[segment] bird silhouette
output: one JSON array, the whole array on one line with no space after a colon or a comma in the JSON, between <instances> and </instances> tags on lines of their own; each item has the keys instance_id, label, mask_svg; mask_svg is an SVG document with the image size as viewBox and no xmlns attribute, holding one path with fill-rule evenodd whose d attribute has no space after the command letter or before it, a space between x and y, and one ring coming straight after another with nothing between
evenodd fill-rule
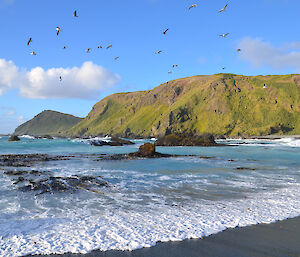
<instances>
[{"instance_id":1,"label":"bird silhouette","mask_svg":"<svg viewBox=\"0 0 300 257\"><path fill-rule=\"evenodd\" d=\"M163 34L166 35L166 34L169 29L168 27L167 29L163 31Z\"/></svg>"},{"instance_id":2,"label":"bird silhouette","mask_svg":"<svg viewBox=\"0 0 300 257\"><path fill-rule=\"evenodd\" d=\"M65 50L66 48L66 46L63 46L62 49Z\"/></svg>"},{"instance_id":3,"label":"bird silhouette","mask_svg":"<svg viewBox=\"0 0 300 257\"><path fill-rule=\"evenodd\" d=\"M120 57L115 57L114 60L118 60L119 58Z\"/></svg>"},{"instance_id":4,"label":"bird silhouette","mask_svg":"<svg viewBox=\"0 0 300 257\"><path fill-rule=\"evenodd\" d=\"M62 81L62 77L60 75L59 79L60 83Z\"/></svg>"},{"instance_id":5,"label":"bird silhouette","mask_svg":"<svg viewBox=\"0 0 300 257\"><path fill-rule=\"evenodd\" d=\"M241 49L237 49L237 52L241 52Z\"/></svg>"},{"instance_id":6,"label":"bird silhouette","mask_svg":"<svg viewBox=\"0 0 300 257\"><path fill-rule=\"evenodd\" d=\"M176 64L172 65L172 68L179 67L177 66L179 65Z\"/></svg>"},{"instance_id":7,"label":"bird silhouette","mask_svg":"<svg viewBox=\"0 0 300 257\"><path fill-rule=\"evenodd\" d=\"M217 12L220 13L226 10L226 9L228 5L227 3L222 9Z\"/></svg>"},{"instance_id":8,"label":"bird silhouette","mask_svg":"<svg viewBox=\"0 0 300 257\"><path fill-rule=\"evenodd\" d=\"M108 49L112 47L111 43L110 45L109 45L105 48Z\"/></svg>"},{"instance_id":9,"label":"bird silhouette","mask_svg":"<svg viewBox=\"0 0 300 257\"><path fill-rule=\"evenodd\" d=\"M102 46L100 45L99 44L97 48L102 49Z\"/></svg>"},{"instance_id":10,"label":"bird silhouette","mask_svg":"<svg viewBox=\"0 0 300 257\"><path fill-rule=\"evenodd\" d=\"M28 47L29 45L32 41L32 38L30 37L27 43Z\"/></svg>"},{"instance_id":11,"label":"bird silhouette","mask_svg":"<svg viewBox=\"0 0 300 257\"><path fill-rule=\"evenodd\" d=\"M57 37L58 36L61 30L60 27L57 26L56 29L57 33Z\"/></svg>"},{"instance_id":12,"label":"bird silhouette","mask_svg":"<svg viewBox=\"0 0 300 257\"><path fill-rule=\"evenodd\" d=\"M155 52L157 54L159 54L163 52L160 50Z\"/></svg>"},{"instance_id":13,"label":"bird silhouette","mask_svg":"<svg viewBox=\"0 0 300 257\"><path fill-rule=\"evenodd\" d=\"M193 8L197 7L197 4L194 4L190 6L189 9L189 10Z\"/></svg>"},{"instance_id":14,"label":"bird silhouette","mask_svg":"<svg viewBox=\"0 0 300 257\"><path fill-rule=\"evenodd\" d=\"M37 54L33 51L29 54L34 55L35 55Z\"/></svg>"},{"instance_id":15,"label":"bird silhouette","mask_svg":"<svg viewBox=\"0 0 300 257\"><path fill-rule=\"evenodd\" d=\"M77 15L77 11L75 9L73 16L74 17L79 17Z\"/></svg>"},{"instance_id":16,"label":"bird silhouette","mask_svg":"<svg viewBox=\"0 0 300 257\"><path fill-rule=\"evenodd\" d=\"M91 48L87 48L89 49L86 49L86 53L90 53Z\"/></svg>"},{"instance_id":17,"label":"bird silhouette","mask_svg":"<svg viewBox=\"0 0 300 257\"><path fill-rule=\"evenodd\" d=\"M227 33L223 34L218 35L225 38L225 37L230 33Z\"/></svg>"}]
</instances>

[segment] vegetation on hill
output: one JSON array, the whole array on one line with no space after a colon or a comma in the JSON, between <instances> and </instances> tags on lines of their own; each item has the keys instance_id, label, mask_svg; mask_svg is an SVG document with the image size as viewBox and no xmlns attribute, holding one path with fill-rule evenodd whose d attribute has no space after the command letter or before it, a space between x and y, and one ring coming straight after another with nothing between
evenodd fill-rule
<instances>
[{"instance_id":1,"label":"vegetation on hill","mask_svg":"<svg viewBox=\"0 0 300 257\"><path fill-rule=\"evenodd\" d=\"M14 134L19 135L29 135L38 136L45 135L60 136L64 132L72 127L81 121L83 119L71 115L53 111L49 110L46 110L37 115L32 119L24 123L15 129Z\"/></svg>"},{"instance_id":2,"label":"vegetation on hill","mask_svg":"<svg viewBox=\"0 0 300 257\"><path fill-rule=\"evenodd\" d=\"M64 134L74 136L92 136L110 134L119 135L128 137L135 136L147 137L160 136L170 133L190 133L194 135L208 133L231 136L241 135L246 136L276 134L300 134L300 75L245 76L230 74L215 74L217 75L197 76L175 80L165 83L151 90L145 91L113 94L95 104L88 116Z\"/></svg>"}]
</instances>

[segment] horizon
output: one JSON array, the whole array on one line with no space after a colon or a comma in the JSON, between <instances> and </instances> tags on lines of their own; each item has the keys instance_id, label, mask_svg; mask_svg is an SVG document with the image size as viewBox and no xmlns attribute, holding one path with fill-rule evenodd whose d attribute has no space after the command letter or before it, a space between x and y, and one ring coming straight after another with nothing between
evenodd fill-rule
<instances>
[{"instance_id":1,"label":"horizon","mask_svg":"<svg viewBox=\"0 0 300 257\"><path fill-rule=\"evenodd\" d=\"M44 110L52 110L80 117L86 117L93 105L105 97L115 93L149 90L168 81L193 76L219 74L225 66L225 73L247 76L288 75L300 73L300 36L294 33L297 28L296 20L300 6L300 2L283 0L273 1L267 0L261 1L255 0L250 4L234 0L230 1L219 0L200 4L198 0L185 2L150 0L123 2L119 0L109 3L100 3L90 0L83 3L78 0L69 2L29 0L25 3L18 0L0 0L0 19L4 25L3 32L5 39L1 48L0 63L0 134L13 133L15 128ZM228 2L228 8L223 12L217 13ZM197 8L187 9L191 4L198 4ZM57 25L61 28L59 35L55 35ZM230 33L225 38L218 36L224 33ZM79 17L72 17L75 9ZM36 56L30 55L32 51L36 51ZM29 38L33 38L31 42L27 45ZM96 48L101 43L102 49ZM86 53L87 48L91 48L90 52ZM161 54L154 54L161 49ZM168 28L166 34L162 33ZM105 49L111 44L111 48Z\"/></svg>"}]
</instances>

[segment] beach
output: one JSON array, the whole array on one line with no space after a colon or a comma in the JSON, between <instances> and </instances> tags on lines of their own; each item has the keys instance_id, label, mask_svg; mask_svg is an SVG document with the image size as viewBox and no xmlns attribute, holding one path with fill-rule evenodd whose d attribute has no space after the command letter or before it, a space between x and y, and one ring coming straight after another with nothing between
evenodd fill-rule
<instances>
[{"instance_id":1,"label":"beach","mask_svg":"<svg viewBox=\"0 0 300 257\"><path fill-rule=\"evenodd\" d=\"M297 256L299 249L297 243L299 235L297 231L300 213L300 165L299 152L300 140L293 138L274 139L243 139L217 140L221 145L217 147L157 147L157 152L163 153L155 158L143 158L125 154L137 152L143 144L154 140L133 140L134 144L123 146L92 146L89 141L99 139L37 139L24 135L19 142L9 142L7 137L0 138L0 194L0 256L10 257L36 255L92 256Z\"/></svg>"},{"instance_id":2,"label":"beach","mask_svg":"<svg viewBox=\"0 0 300 257\"><path fill-rule=\"evenodd\" d=\"M275 257L300 257L300 217L283 220L270 224L261 224L240 228L228 229L223 232L211 235L202 239L187 239L183 241L158 243L154 247L140 249L132 251L96 251L86 254L74 254L68 253L61 255L52 254L50 255L29 255L25 257L37 256L44 257L120 257L180 257L184 256L191 257Z\"/></svg>"}]
</instances>

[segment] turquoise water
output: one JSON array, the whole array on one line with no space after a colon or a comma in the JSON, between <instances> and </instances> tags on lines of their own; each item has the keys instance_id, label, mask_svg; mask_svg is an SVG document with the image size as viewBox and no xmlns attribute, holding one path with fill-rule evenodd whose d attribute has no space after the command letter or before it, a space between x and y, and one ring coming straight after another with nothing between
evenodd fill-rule
<instances>
[{"instance_id":1,"label":"turquoise water","mask_svg":"<svg viewBox=\"0 0 300 257\"><path fill-rule=\"evenodd\" d=\"M263 222L267 223L300 215L300 156L299 152L300 140L289 138L278 140L241 140L219 141L231 145L227 147L157 147L158 152L182 155L195 155L172 158L126 160L116 161L96 161L94 154L109 154L135 152L142 143L152 140L136 140L136 145L117 147L97 147L89 145L87 140L72 140L62 139L48 140L23 138L18 142L8 142L6 137L1 137L0 142L0 154L45 153L52 155L63 155L76 154L76 159L38 163L28 168L17 168L1 167L4 171L23 169L46 171L53 176L70 177L78 175L101 176L111 187L101 189L100 193L83 190L71 193L67 192L37 195L33 192L20 192L10 177L0 172L0 256L20 256L30 253L53 253L76 252L85 253L95 249L107 250L112 249L133 249L152 246L158 241L181 240L188 238L197 238L221 231L229 227L244 226Z\"/></svg>"}]
</instances>

